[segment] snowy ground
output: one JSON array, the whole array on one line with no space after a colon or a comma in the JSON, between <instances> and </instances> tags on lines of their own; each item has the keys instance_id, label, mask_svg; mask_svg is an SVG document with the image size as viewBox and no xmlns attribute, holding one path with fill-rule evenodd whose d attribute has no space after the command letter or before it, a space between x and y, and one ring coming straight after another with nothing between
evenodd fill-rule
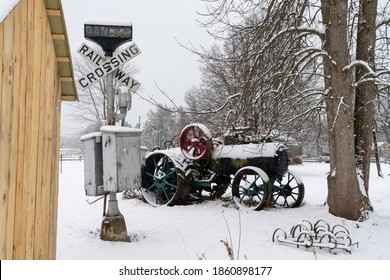
<instances>
[{"instance_id":1,"label":"snowy ground","mask_svg":"<svg viewBox=\"0 0 390 280\"><path fill-rule=\"evenodd\" d=\"M121 194L117 194L120 212L124 215L131 242L114 242L102 241L99 237L103 208L103 199L91 205L86 202L96 198L85 196L83 185L83 161L78 161L64 162L60 176L57 259L84 260L195 260L199 259L216 260L225 260L229 258L225 247L219 240L225 240L232 244L236 259L265 260L390 260L390 175L390 165L382 164L384 178L378 177L374 163L372 166L370 196L375 211L366 222L357 222L335 217L328 213L328 208L324 204L327 195L326 174L329 168L328 164L306 162L302 165L291 166L303 179L306 193L303 205L296 209L269 209L261 211L238 211L231 205L224 207L225 202L221 200L207 201L194 205L155 208L138 199L123 199ZM349 230L353 242L359 242L358 247L354 246L350 254L343 251L330 253L328 249L307 248L271 242L274 230L282 227L288 234L292 226L307 220L313 223L322 218L331 225L342 224Z\"/></svg>"}]
</instances>

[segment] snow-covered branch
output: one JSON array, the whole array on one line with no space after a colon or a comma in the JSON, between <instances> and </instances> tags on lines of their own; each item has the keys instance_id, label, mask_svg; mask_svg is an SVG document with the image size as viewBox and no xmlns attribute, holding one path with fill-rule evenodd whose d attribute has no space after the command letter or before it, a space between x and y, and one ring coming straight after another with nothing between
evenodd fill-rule
<instances>
[{"instance_id":1,"label":"snow-covered branch","mask_svg":"<svg viewBox=\"0 0 390 280\"><path fill-rule=\"evenodd\" d=\"M350 107L344 102L344 96L342 96L341 98L340 96L340 101L337 107L337 109L336 114L334 118L333 123L330 130L333 130L336 124L338 117L340 116L342 104L343 105L346 107Z\"/></svg>"},{"instance_id":2,"label":"snow-covered branch","mask_svg":"<svg viewBox=\"0 0 390 280\"><path fill-rule=\"evenodd\" d=\"M390 18L382 20L377 23L376 28L378 29L383 26L386 25L390 25Z\"/></svg>"},{"instance_id":3,"label":"snow-covered branch","mask_svg":"<svg viewBox=\"0 0 390 280\"><path fill-rule=\"evenodd\" d=\"M234 99L238 97L242 96L242 93L238 93L228 96L223 104L218 108L214 110L204 110L200 111L182 110L184 109L178 107L174 100L169 97L165 92L160 89L158 90L174 105L173 109L163 105L150 96L146 98L141 95L137 93L134 94L136 94L142 99L146 101L152 105L164 110L172 113L176 113L197 114L201 115L208 114L213 114L217 113L221 111Z\"/></svg>"},{"instance_id":4,"label":"snow-covered branch","mask_svg":"<svg viewBox=\"0 0 390 280\"><path fill-rule=\"evenodd\" d=\"M357 60L353 61L349 64L343 68L343 71L348 71L353 68L357 66L361 66L365 68L366 68L367 71L373 75L375 75L375 72L369 64L365 61L360 60Z\"/></svg>"}]
</instances>

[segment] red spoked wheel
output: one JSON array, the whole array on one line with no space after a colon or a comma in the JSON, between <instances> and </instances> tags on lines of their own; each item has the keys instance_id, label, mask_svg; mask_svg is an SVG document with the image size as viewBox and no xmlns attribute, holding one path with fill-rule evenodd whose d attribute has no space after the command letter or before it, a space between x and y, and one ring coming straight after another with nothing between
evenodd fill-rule
<instances>
[{"instance_id":1,"label":"red spoked wheel","mask_svg":"<svg viewBox=\"0 0 390 280\"><path fill-rule=\"evenodd\" d=\"M184 156L191 160L200 160L206 158L210 154L212 146L211 135L209 129L205 126L201 124L190 124L185 127L182 131L180 137L180 147L182 152Z\"/></svg>"}]
</instances>

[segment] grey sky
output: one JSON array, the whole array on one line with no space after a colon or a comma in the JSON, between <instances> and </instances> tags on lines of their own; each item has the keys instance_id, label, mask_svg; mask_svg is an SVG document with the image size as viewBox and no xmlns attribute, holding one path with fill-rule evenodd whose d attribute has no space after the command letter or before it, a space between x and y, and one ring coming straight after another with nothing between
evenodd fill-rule
<instances>
[{"instance_id":1,"label":"grey sky","mask_svg":"<svg viewBox=\"0 0 390 280\"><path fill-rule=\"evenodd\" d=\"M92 46L94 43L84 39L83 28L85 19L93 18L112 19L126 19L131 21L133 26L133 40L143 52L132 61L139 68L139 72L133 77L141 83L140 94L146 97L153 96L162 103L169 104L168 100L161 95L155 83L180 105L184 104L184 94L189 88L198 84L200 79L199 68L197 57L179 45L176 40L184 44L192 43L197 46L202 45L208 47L213 43L212 39L196 20L202 17L196 14L205 10L205 3L199 0L83 0L62 0L72 55L82 59L76 51L83 41ZM132 109L128 114L127 120L135 124L138 120L139 115L144 122L146 112L152 108L148 103L134 96ZM76 122L72 119L72 114L67 103L63 102L62 108L63 118L62 134L71 134Z\"/></svg>"}]
</instances>

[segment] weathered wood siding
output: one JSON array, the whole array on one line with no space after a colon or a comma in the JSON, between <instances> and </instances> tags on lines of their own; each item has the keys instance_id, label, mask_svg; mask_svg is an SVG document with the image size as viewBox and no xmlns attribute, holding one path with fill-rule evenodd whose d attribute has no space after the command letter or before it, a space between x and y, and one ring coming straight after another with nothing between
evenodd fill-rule
<instances>
[{"instance_id":1,"label":"weathered wood siding","mask_svg":"<svg viewBox=\"0 0 390 280\"><path fill-rule=\"evenodd\" d=\"M0 259L54 259L56 252L56 244L58 193L58 168L61 89L58 73L56 56L44 2L40 0L22 0L0 25Z\"/></svg>"}]
</instances>

